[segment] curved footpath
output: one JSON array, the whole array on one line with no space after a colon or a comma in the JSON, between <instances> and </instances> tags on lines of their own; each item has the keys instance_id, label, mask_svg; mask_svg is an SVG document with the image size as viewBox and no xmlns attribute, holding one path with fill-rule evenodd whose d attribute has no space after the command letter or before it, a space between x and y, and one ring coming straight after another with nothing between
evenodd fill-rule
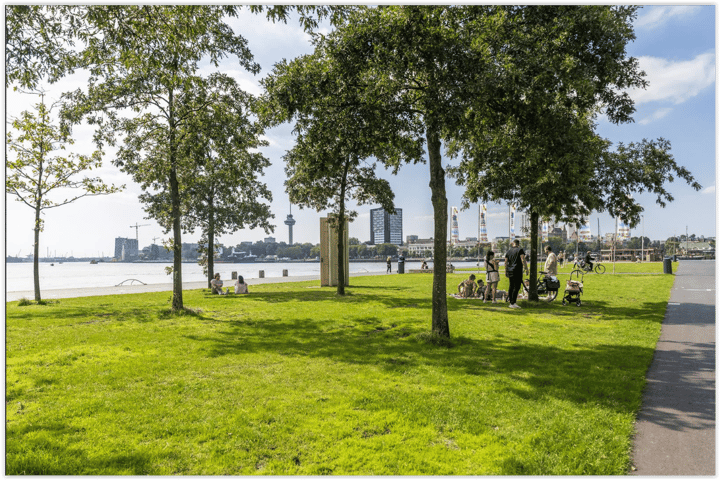
<instances>
[{"instance_id":1,"label":"curved footpath","mask_svg":"<svg viewBox=\"0 0 720 480\"><path fill-rule=\"evenodd\" d=\"M679 261L677 271L653 360L647 374L647 382L636 424L636 434L633 452L633 474L646 476L655 475L715 475L715 264L714 260L700 261Z\"/></svg>"}]
</instances>

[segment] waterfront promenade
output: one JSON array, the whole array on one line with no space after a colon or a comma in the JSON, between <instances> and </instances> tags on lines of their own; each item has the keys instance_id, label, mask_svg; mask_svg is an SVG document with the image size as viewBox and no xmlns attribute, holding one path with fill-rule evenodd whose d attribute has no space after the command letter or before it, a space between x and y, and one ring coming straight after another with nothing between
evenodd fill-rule
<instances>
[{"instance_id":1,"label":"waterfront promenade","mask_svg":"<svg viewBox=\"0 0 720 480\"><path fill-rule=\"evenodd\" d=\"M678 268L653 361L647 375L647 384L643 397L643 403L637 418L633 458L634 474L643 476L658 475L716 475L715 437L715 301L716 297L715 261L682 261L672 266Z\"/></svg>"}]
</instances>

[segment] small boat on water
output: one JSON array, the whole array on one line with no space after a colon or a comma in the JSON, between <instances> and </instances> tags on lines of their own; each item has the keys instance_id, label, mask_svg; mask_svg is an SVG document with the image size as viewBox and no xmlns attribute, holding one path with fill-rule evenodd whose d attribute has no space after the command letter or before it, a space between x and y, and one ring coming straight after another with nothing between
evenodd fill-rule
<instances>
[{"instance_id":1,"label":"small boat on water","mask_svg":"<svg viewBox=\"0 0 720 480\"><path fill-rule=\"evenodd\" d=\"M90 264L97 264L98 262L98 261L93 259L93 260L90 261Z\"/></svg>"}]
</instances>

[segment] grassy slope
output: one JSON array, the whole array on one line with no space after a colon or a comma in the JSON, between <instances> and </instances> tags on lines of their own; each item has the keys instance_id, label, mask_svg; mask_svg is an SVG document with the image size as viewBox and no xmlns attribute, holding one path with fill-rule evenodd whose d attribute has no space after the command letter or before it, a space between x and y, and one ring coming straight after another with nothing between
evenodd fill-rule
<instances>
[{"instance_id":1,"label":"grassy slope","mask_svg":"<svg viewBox=\"0 0 720 480\"><path fill-rule=\"evenodd\" d=\"M170 315L168 293L66 299L55 305L7 306L6 473L12 474L398 474L622 474L627 471L633 422L669 295L672 276L586 275L582 307L542 304L514 310L473 300L448 299L453 346L448 348L421 341L430 324L430 275L354 277L347 298L336 298L333 289L316 287L316 282L257 285L249 296L211 296L203 291L187 292L184 301L198 311L192 315ZM447 291L453 291L464 275L449 275Z\"/></svg>"}]
</instances>

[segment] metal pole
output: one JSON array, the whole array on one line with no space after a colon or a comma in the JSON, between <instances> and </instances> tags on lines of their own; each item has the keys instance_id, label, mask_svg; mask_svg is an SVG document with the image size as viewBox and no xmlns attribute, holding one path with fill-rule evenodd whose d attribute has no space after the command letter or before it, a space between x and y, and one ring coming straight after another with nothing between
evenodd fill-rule
<instances>
[{"instance_id":1,"label":"metal pole","mask_svg":"<svg viewBox=\"0 0 720 480\"><path fill-rule=\"evenodd\" d=\"M477 247L477 252L478 260L477 264L478 270L478 274L480 271L480 241L481 237L480 233L481 225L481 217L482 205L478 203L478 226Z\"/></svg>"},{"instance_id":2,"label":"metal pole","mask_svg":"<svg viewBox=\"0 0 720 480\"><path fill-rule=\"evenodd\" d=\"M616 244L618 227L617 216L615 219L615 230L613 238L614 238L613 243L613 273L615 273L615 260Z\"/></svg>"},{"instance_id":3,"label":"metal pole","mask_svg":"<svg viewBox=\"0 0 720 480\"><path fill-rule=\"evenodd\" d=\"M643 262L645 261L644 252L644 215L642 215L642 229L641 248L641 262Z\"/></svg>"}]
</instances>

